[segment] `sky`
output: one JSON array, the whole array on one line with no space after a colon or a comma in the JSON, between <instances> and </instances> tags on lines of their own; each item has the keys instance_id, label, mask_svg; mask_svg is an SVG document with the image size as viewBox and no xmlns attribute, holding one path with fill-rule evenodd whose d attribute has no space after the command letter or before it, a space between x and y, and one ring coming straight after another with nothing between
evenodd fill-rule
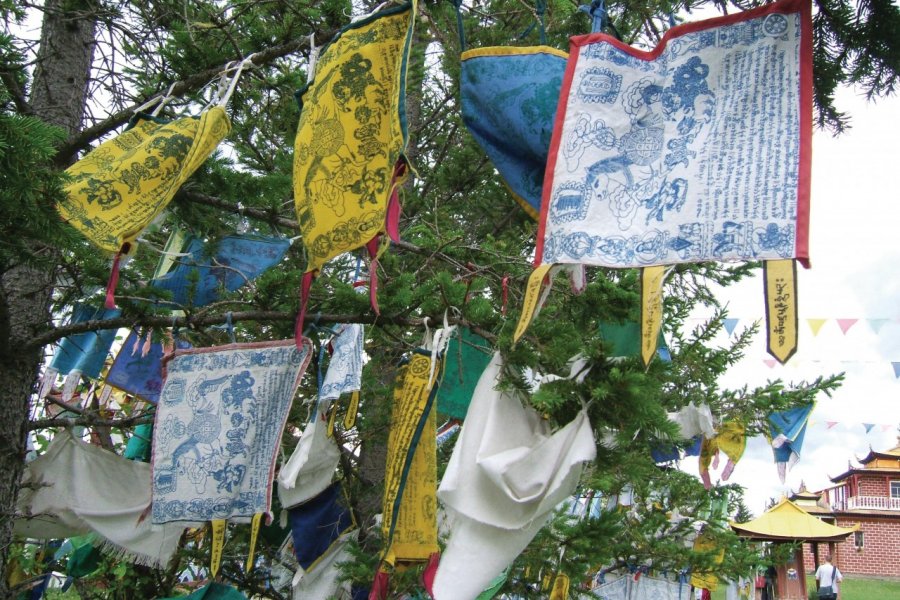
<instances>
[{"instance_id":1,"label":"sky","mask_svg":"<svg viewBox=\"0 0 900 600\"><path fill-rule=\"evenodd\" d=\"M852 115L852 130L835 138L827 132L815 131L813 143L810 235L811 269L798 268L799 351L782 367L766 354L764 330L758 334L744 360L723 376L722 385L729 388L760 385L769 380L799 381L841 372L847 373L844 384L830 398L821 393L812 413L799 463L788 472L785 484L780 482L769 445L765 437L750 438L745 453L729 481L745 486L745 504L754 514L761 514L768 500L798 490L802 482L812 491L832 485L829 479L846 471L850 460L854 465L872 449L885 450L897 446L900 421L900 382L891 363L900 363L900 235L897 230L900 215L900 97L868 102L856 90L844 89L837 94L838 107ZM739 319L735 332L757 320L765 323L762 276L727 289L721 295L729 304L729 317ZM696 474L696 459L684 459L681 467ZM810 320L820 328L814 335ZM873 425L867 434L863 423ZM727 332L717 342L725 344Z\"/></svg>"}]
</instances>

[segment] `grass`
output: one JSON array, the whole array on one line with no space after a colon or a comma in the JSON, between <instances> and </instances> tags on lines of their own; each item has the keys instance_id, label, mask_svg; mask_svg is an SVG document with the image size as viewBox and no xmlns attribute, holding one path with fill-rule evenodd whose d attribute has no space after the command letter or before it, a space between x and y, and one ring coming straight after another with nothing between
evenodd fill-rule
<instances>
[{"instance_id":1,"label":"grass","mask_svg":"<svg viewBox=\"0 0 900 600\"><path fill-rule=\"evenodd\" d=\"M865 578L848 575L840 585L841 594L839 600L884 600L900 598L900 580L893 580ZM815 578L808 574L807 579L809 599L815 600ZM721 587L712 594L712 600L725 600L725 588Z\"/></svg>"}]
</instances>

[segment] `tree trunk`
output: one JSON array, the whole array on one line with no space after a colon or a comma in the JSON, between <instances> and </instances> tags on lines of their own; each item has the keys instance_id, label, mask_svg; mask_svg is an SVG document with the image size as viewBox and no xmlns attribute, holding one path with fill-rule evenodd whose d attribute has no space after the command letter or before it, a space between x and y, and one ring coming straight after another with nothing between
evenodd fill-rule
<instances>
[{"instance_id":1,"label":"tree trunk","mask_svg":"<svg viewBox=\"0 0 900 600\"><path fill-rule=\"evenodd\" d=\"M21 263L0 274L0 380L5 385L0 400L0 487L0 564L4 572L8 561L15 504L24 463L29 405L43 356L41 349L22 353L21 346L49 325L54 273ZM30 102L34 114L72 134L81 128L84 113L94 47L95 19L93 5L89 0L47 0ZM9 597L6 581L4 576L0 580L0 597ZM46 251L35 247L35 253Z\"/></svg>"}]
</instances>

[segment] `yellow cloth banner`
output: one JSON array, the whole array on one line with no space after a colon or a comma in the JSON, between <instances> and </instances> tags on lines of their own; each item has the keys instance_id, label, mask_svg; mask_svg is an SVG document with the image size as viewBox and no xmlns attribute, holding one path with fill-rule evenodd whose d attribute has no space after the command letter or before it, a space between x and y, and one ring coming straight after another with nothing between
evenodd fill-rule
<instances>
[{"instance_id":1,"label":"yellow cloth banner","mask_svg":"<svg viewBox=\"0 0 900 600\"><path fill-rule=\"evenodd\" d=\"M648 365L657 351L657 346L662 318L662 286L665 273L665 266L653 266L641 268L641 354L644 364Z\"/></svg>"},{"instance_id":2,"label":"yellow cloth banner","mask_svg":"<svg viewBox=\"0 0 900 600\"><path fill-rule=\"evenodd\" d=\"M708 472L715 453L721 450L729 459L729 463L722 475L722 480L727 480L730 476L733 466L739 461L743 454L746 446L746 431L744 426L737 422L732 421L721 424L713 438L703 438L699 459L699 468L701 475ZM703 479L705 483L709 483L707 479Z\"/></svg>"},{"instance_id":3,"label":"yellow cloth banner","mask_svg":"<svg viewBox=\"0 0 900 600\"><path fill-rule=\"evenodd\" d=\"M226 521L222 519L215 519L211 521L212 537L211 565L210 570L212 577L216 577L220 568L224 545Z\"/></svg>"},{"instance_id":4,"label":"yellow cloth banner","mask_svg":"<svg viewBox=\"0 0 900 600\"><path fill-rule=\"evenodd\" d=\"M518 341L527 329L533 318L539 303L545 277L548 275L553 265L548 264L537 266L529 277L526 288L522 311L513 338L514 343Z\"/></svg>"},{"instance_id":5,"label":"yellow cloth banner","mask_svg":"<svg viewBox=\"0 0 900 600\"><path fill-rule=\"evenodd\" d=\"M132 242L166 207L182 184L199 168L230 130L230 122L223 108L213 107L198 118L183 118L166 123L140 114L132 127L97 147L65 172L72 178L65 188L67 195L57 206L61 216L101 249L117 253L125 242Z\"/></svg>"},{"instance_id":6,"label":"yellow cloth banner","mask_svg":"<svg viewBox=\"0 0 900 600\"><path fill-rule=\"evenodd\" d=\"M549 597L549 600L567 600L569 596L570 579L569 576L563 573L558 573L555 578L553 584Z\"/></svg>"},{"instance_id":7,"label":"yellow cloth banner","mask_svg":"<svg viewBox=\"0 0 900 600\"><path fill-rule=\"evenodd\" d=\"M708 589L711 593L716 590L718 586L719 579L715 574L716 569L714 568L707 572L694 572L691 576L690 584L696 588ZM714 550L718 547L714 539L705 532L699 535L695 540L693 548L693 552L709 552ZM720 549L713 557L713 561L715 565L720 565L724 558L724 549Z\"/></svg>"},{"instance_id":8,"label":"yellow cloth banner","mask_svg":"<svg viewBox=\"0 0 900 600\"><path fill-rule=\"evenodd\" d=\"M765 299L767 323L767 351L783 365L796 352L798 343L797 291L796 278L796 262L792 259L770 260L764 262Z\"/></svg>"},{"instance_id":9,"label":"yellow cloth banner","mask_svg":"<svg viewBox=\"0 0 900 600\"><path fill-rule=\"evenodd\" d=\"M359 409L360 393L358 390L351 393L350 401L344 419L343 425L345 431L352 429L355 425Z\"/></svg>"},{"instance_id":10,"label":"yellow cloth banner","mask_svg":"<svg viewBox=\"0 0 900 600\"><path fill-rule=\"evenodd\" d=\"M245 566L245 573L249 573L253 569L255 554L255 550L261 525L261 521L264 513L257 513L252 517L251 524L251 533L248 556Z\"/></svg>"},{"instance_id":11,"label":"yellow cloth banner","mask_svg":"<svg viewBox=\"0 0 900 600\"><path fill-rule=\"evenodd\" d=\"M436 496L437 477L436 460L436 416L433 389L429 384L431 369L431 355L423 351L414 353L408 363L401 367L395 388L390 432L388 439L382 529L385 545L385 558L386 562L427 560L432 554L438 551L436 511L437 507ZM440 372L440 358L434 370Z\"/></svg>"},{"instance_id":12,"label":"yellow cloth banner","mask_svg":"<svg viewBox=\"0 0 900 600\"><path fill-rule=\"evenodd\" d=\"M293 172L295 207L308 260L307 272L314 272L335 256L363 246L384 230L388 201L394 184L394 171L406 144L404 99L406 63L414 19L414 6L406 5L388 9L350 25L325 48L316 65L315 80L302 94L302 108L296 137Z\"/></svg>"}]
</instances>

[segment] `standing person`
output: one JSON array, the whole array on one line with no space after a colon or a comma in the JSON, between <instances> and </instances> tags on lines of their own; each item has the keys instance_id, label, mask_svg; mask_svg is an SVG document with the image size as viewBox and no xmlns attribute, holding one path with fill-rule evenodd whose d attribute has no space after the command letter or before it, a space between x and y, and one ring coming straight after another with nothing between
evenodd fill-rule
<instances>
[{"instance_id":1,"label":"standing person","mask_svg":"<svg viewBox=\"0 0 900 600\"><path fill-rule=\"evenodd\" d=\"M838 583L842 581L842 576L840 572L832 563L832 557L830 553L825 555L824 563L819 566L816 572L815 576L817 584L818 596L821 600L836 600L838 593Z\"/></svg>"}]
</instances>

